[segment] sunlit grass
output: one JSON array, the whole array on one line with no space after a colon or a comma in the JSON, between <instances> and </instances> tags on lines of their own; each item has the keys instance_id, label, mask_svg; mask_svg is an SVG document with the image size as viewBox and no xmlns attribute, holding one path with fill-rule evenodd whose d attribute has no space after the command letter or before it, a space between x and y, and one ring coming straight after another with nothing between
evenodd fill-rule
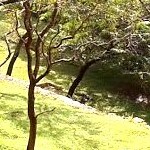
<instances>
[{"instance_id":1,"label":"sunlit grass","mask_svg":"<svg viewBox=\"0 0 150 150\"><path fill-rule=\"evenodd\" d=\"M146 150L150 149L149 144L150 129L148 128L146 124L142 123L137 124L133 123L132 119L124 119L121 117L113 115L108 115L100 113L96 114L89 113L81 109L76 109L65 105L60 101L52 98L48 96L43 96L36 93L36 112L38 113L56 108L53 112L47 113L38 117L38 126L36 146L36 150L47 150L51 149L58 150L71 150L69 149L78 150L84 150L82 149L91 150L98 150L102 149L107 150L120 150L124 149L133 150ZM19 87L17 84L11 84L5 81L0 81L0 89L1 87L0 96L1 98L0 103L1 113L0 122L0 148L3 150L21 150L25 149L27 143L28 135L28 130L27 105L27 89Z\"/></svg>"},{"instance_id":2,"label":"sunlit grass","mask_svg":"<svg viewBox=\"0 0 150 150\"><path fill-rule=\"evenodd\" d=\"M123 99L121 99L114 94L110 93L109 89L114 88L113 84L119 82L118 78L108 78L117 75L115 74L108 74L111 72L106 72L106 76L102 78L103 72L88 72L83 80L77 90L81 92L86 92L92 95L97 102L97 104L91 104L104 112L108 112L112 111L117 112L124 111L131 115L131 118L125 118L114 115L108 115L100 113L96 114L92 114L79 109L76 109L65 105L58 100L52 98L52 97L36 94L36 103L35 107L37 113L50 110L57 108L52 112L39 116L38 121L38 126L36 146L36 150L86 150L150 150L149 142L150 130L148 126L144 123L135 124L132 120L132 115L135 116L140 116L147 119L149 122L149 113L147 112L141 113L138 109L135 114L135 108L130 105ZM5 81L0 81L0 150L25 150L28 138L28 130L29 122L27 116L27 89L20 87L16 84L9 83ZM77 74L79 68L67 63L63 63L52 67L52 70L44 81L49 82L53 82L63 87L66 91ZM15 64L12 76L21 79L28 80L27 73L26 55L22 51ZM7 49L5 41L0 41L0 63L7 57ZM3 36L10 26L11 24L1 21L0 26L0 36L3 40ZM0 68L0 73L6 74L9 61ZM15 51L13 47L11 51ZM43 71L44 67L40 70ZM6 27L4 31L4 27Z\"/></svg>"}]
</instances>

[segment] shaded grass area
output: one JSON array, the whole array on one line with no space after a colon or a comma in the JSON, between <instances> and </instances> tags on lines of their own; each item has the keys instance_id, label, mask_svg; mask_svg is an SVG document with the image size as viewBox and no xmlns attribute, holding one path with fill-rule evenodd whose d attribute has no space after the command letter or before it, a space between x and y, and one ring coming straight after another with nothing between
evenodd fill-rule
<instances>
[{"instance_id":1,"label":"shaded grass area","mask_svg":"<svg viewBox=\"0 0 150 150\"><path fill-rule=\"evenodd\" d=\"M135 104L134 101L130 101L129 98L123 96L127 93L131 95L131 96L138 91L139 86L136 86L137 77L130 76L121 74L121 73L118 69L102 68L102 66L98 64L90 69L85 75L76 92L87 93L94 99L87 104L95 107L101 111L106 112L112 112L122 116L131 116L131 115L140 117L144 119L148 122L150 122L150 115L149 110L143 110L140 106ZM56 84L62 87L66 93L78 72L80 66L76 66L68 63L61 63L63 64L54 65L50 73L42 82L51 82ZM23 52L21 52L20 56L17 60L15 64L12 76L13 76L20 79L28 80L27 73L26 54L25 56ZM1 52L0 58L1 62L7 54L6 47L6 45L1 40L0 45L1 43L0 54ZM0 72L2 73L6 73L9 61L6 64L0 68ZM74 98L78 100L81 98L76 96ZM42 67L40 72L44 71L44 67Z\"/></svg>"},{"instance_id":2,"label":"shaded grass area","mask_svg":"<svg viewBox=\"0 0 150 150\"><path fill-rule=\"evenodd\" d=\"M150 114L148 110L144 110L138 105L133 101L130 101L129 98L123 96L128 94L130 96L136 98L134 96L138 94L139 90L139 86L136 86L137 82L137 77L134 76L124 75L118 69L103 67L101 65L97 64L96 66L91 67L85 75L82 81L76 91L76 92L87 93L94 99L87 104L95 107L101 111L106 112L113 112L119 115L131 116L131 115L140 117L144 119L149 123L150 117L149 113ZM64 90L66 93L69 88L69 87L76 76L80 67L67 63L61 63L63 64L54 65L50 73L42 82L51 82L61 86ZM26 55L23 54L25 53L21 53L15 64L12 76L16 77L16 78L28 80L27 74L26 59ZM4 50L5 47L3 42L2 46L3 46L0 50L1 54L0 57L2 61L6 54ZM4 66L0 68L0 72L5 73L9 62L7 62ZM78 100L81 98L75 96L74 98ZM42 67L40 72L44 71L44 67Z\"/></svg>"},{"instance_id":3,"label":"shaded grass area","mask_svg":"<svg viewBox=\"0 0 150 150\"><path fill-rule=\"evenodd\" d=\"M125 149L134 150L139 149L141 150L150 149L149 142L150 130L145 123L137 124L133 123L132 118L124 119L121 117L113 115L108 115L100 113L96 114L89 113L82 110L73 108L65 105L60 101L52 98L48 96L43 96L36 93L36 112L39 113L43 111L50 110L55 107L55 111L39 116L38 121L38 132L36 146L36 150L40 150L42 149L47 150L51 149L58 150L68 150L72 149L77 150L84 150L82 149L90 150L101 149L108 150L106 149L119 150ZM26 107L27 109L27 98L26 100L27 90L20 87L16 84L11 84L5 81L0 81L0 118L0 150L21 150L25 149L27 143L28 133L28 121Z\"/></svg>"},{"instance_id":4,"label":"shaded grass area","mask_svg":"<svg viewBox=\"0 0 150 150\"><path fill-rule=\"evenodd\" d=\"M138 76L134 75L124 74L121 72L120 68L109 68L109 66L103 66L99 64L96 64L98 65L92 67L88 70L80 84L77 89L76 92L84 93L90 95L94 99L87 104L95 107L101 111L109 113L110 112L123 116L131 116L131 115L140 117L144 119L148 122L150 121L149 109L142 108L140 104L135 104L135 100L143 89L138 85L140 85L140 81ZM53 72L47 76L47 79L61 86L66 89L66 93L71 83L78 73L79 67L66 63L61 64L56 66L53 66ZM73 97L78 100L80 99L80 97L76 96Z\"/></svg>"}]
</instances>

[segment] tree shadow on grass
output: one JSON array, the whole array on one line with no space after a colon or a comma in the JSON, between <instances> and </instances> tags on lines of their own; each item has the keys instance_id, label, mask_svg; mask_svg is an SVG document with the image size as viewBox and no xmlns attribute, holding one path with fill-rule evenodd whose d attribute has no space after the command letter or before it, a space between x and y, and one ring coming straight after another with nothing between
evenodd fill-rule
<instances>
[{"instance_id":1,"label":"tree shadow on grass","mask_svg":"<svg viewBox=\"0 0 150 150\"><path fill-rule=\"evenodd\" d=\"M27 99L27 98L18 94L11 94L0 92L0 97L1 101L0 102L0 106L1 110L3 113L2 117L7 120L9 120L15 124L17 126L22 129L26 131L28 129L27 112L27 108L25 104Z\"/></svg>"},{"instance_id":2,"label":"tree shadow on grass","mask_svg":"<svg viewBox=\"0 0 150 150\"><path fill-rule=\"evenodd\" d=\"M24 96L22 96L18 94L11 94L0 92L0 98L4 98L10 100L14 100L18 99L18 98L23 100L24 102L27 98Z\"/></svg>"},{"instance_id":3,"label":"tree shadow on grass","mask_svg":"<svg viewBox=\"0 0 150 150\"><path fill-rule=\"evenodd\" d=\"M51 114L45 116L41 116L38 120L38 135L46 137L51 137L49 138L55 139L55 142L62 147L62 145L64 149L69 148L67 144L66 146L67 143L63 143L63 139L65 141L70 140L68 142L72 141L74 143L83 143L83 147L84 149L84 144L90 145L86 147L91 147L96 146L95 144L99 142L95 139L92 140L87 137L86 135L90 136L91 135L99 135L100 133L99 128L94 127L92 122L85 119L86 118L83 113L76 111L78 110L63 108L64 107L60 108L56 108L54 112Z\"/></svg>"},{"instance_id":4,"label":"tree shadow on grass","mask_svg":"<svg viewBox=\"0 0 150 150\"><path fill-rule=\"evenodd\" d=\"M95 66L90 68L86 73L83 79L76 90L78 92L84 93L92 96L93 97L93 101L88 103L90 104L89 105L93 106L100 110L100 111L109 112L113 112L118 115L123 116L130 116L130 115L143 118L146 122L150 123L150 119L149 110L144 108L139 104L136 104L136 99L140 94L144 93L144 89L141 86L140 80L138 75L134 74L133 75L129 74L123 74L120 68L118 67L111 68L108 66L103 66L99 64ZM75 69L72 69L71 66L67 65L64 63L59 66L57 66L53 69L61 76L58 78L63 78L64 82L68 82L68 86L71 82L71 78L75 76L76 75L79 68L75 67ZM50 75L46 78L51 80L51 75ZM57 84L61 84L61 81L58 81ZM75 99L80 99L79 97L75 97ZM63 76L67 76L65 80Z\"/></svg>"},{"instance_id":5,"label":"tree shadow on grass","mask_svg":"<svg viewBox=\"0 0 150 150\"><path fill-rule=\"evenodd\" d=\"M68 89L69 87L69 86L77 74L79 68L78 67L67 62L62 62L64 63L57 64L52 66L52 71L50 71L49 75L46 76L46 80L47 79L54 82L55 83L63 87L64 88Z\"/></svg>"},{"instance_id":6,"label":"tree shadow on grass","mask_svg":"<svg viewBox=\"0 0 150 150\"><path fill-rule=\"evenodd\" d=\"M88 103L91 105L97 108L101 111L103 111L109 113L113 113L122 116L126 116L139 117L143 119L149 124L150 124L150 109L142 106L141 103L136 103L136 99L140 94L144 93L144 92L143 88L139 85L141 84L138 76L137 75L123 74L120 69L121 68L111 68L113 69L108 68L104 68L97 70L91 69L85 77L82 82L81 85L78 90L80 91L86 87L86 91L88 94L93 96L93 101Z\"/></svg>"}]
</instances>

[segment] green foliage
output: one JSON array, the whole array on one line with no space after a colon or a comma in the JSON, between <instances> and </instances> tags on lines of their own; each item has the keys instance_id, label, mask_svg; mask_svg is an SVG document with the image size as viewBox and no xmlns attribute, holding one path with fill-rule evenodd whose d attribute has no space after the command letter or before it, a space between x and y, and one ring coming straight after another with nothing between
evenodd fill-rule
<instances>
[{"instance_id":1,"label":"green foliage","mask_svg":"<svg viewBox=\"0 0 150 150\"><path fill-rule=\"evenodd\" d=\"M47 13L42 14L40 18L41 21L48 22L49 20L49 16L50 18L51 13L47 12Z\"/></svg>"},{"instance_id":2,"label":"green foliage","mask_svg":"<svg viewBox=\"0 0 150 150\"><path fill-rule=\"evenodd\" d=\"M147 22L139 22L138 24L137 22L136 28L139 32L144 33L149 33L150 31L150 22L145 23Z\"/></svg>"}]
</instances>

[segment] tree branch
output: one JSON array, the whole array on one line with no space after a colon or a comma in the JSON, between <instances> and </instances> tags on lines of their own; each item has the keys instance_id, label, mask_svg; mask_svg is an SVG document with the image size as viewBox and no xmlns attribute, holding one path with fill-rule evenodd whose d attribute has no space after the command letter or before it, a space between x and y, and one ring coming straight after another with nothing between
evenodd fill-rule
<instances>
[{"instance_id":1,"label":"tree branch","mask_svg":"<svg viewBox=\"0 0 150 150\"><path fill-rule=\"evenodd\" d=\"M7 45L8 55L5 59L0 65L1 68L7 61L8 61L11 56L12 53L10 49L9 43L5 34L5 41Z\"/></svg>"},{"instance_id":2,"label":"tree branch","mask_svg":"<svg viewBox=\"0 0 150 150\"><path fill-rule=\"evenodd\" d=\"M56 64L57 63L65 62L69 62L74 60L74 57L73 57L69 59L60 59L53 62L52 61L52 65Z\"/></svg>"},{"instance_id":3,"label":"tree branch","mask_svg":"<svg viewBox=\"0 0 150 150\"><path fill-rule=\"evenodd\" d=\"M36 119L37 118L41 115L46 114L44 113L49 113L53 112L56 108L54 108L51 110L42 112L36 115Z\"/></svg>"},{"instance_id":4,"label":"tree branch","mask_svg":"<svg viewBox=\"0 0 150 150\"><path fill-rule=\"evenodd\" d=\"M35 52L36 58L35 66L34 71L34 75L36 78L38 73L40 61L40 53L41 43L42 43L41 39L43 39L45 34L49 31L49 29L55 25L56 24L56 20L58 13L58 3L56 3L58 2L54 3L54 11L52 12L51 19L48 24L49 25L44 26L46 27L40 32L42 33L39 33L39 36L36 42Z\"/></svg>"},{"instance_id":5,"label":"tree branch","mask_svg":"<svg viewBox=\"0 0 150 150\"><path fill-rule=\"evenodd\" d=\"M26 40L24 44L25 44L26 51L28 59L28 75L30 79L30 81L33 81L33 78L35 78L33 74L32 65L32 58L30 50L31 48L32 38L33 32L31 20L31 10L29 0L28 0L24 2L23 5L25 9L24 22L25 28L27 32L27 39L24 40Z\"/></svg>"}]
</instances>

